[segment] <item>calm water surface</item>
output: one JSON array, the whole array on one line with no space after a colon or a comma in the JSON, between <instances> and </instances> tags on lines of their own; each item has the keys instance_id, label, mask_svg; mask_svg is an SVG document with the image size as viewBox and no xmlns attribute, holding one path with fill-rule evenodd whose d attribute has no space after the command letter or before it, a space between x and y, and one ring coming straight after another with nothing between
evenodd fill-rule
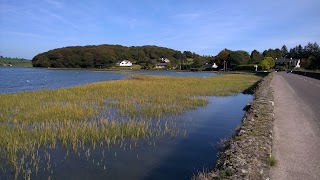
<instances>
[{"instance_id":1,"label":"calm water surface","mask_svg":"<svg viewBox=\"0 0 320 180\"><path fill-rule=\"evenodd\" d=\"M136 70L130 71L101 71L79 70L55 70L51 69L31 68L2 67L0 67L0 93L13 93L27 91L31 91L45 89L55 89L72 86L84 84L101 81L117 80L132 76L133 75L154 75L177 76L194 76L207 77L217 75L216 73L204 72L188 72L154 71L140 71Z\"/></svg>"},{"instance_id":2,"label":"calm water surface","mask_svg":"<svg viewBox=\"0 0 320 180\"><path fill-rule=\"evenodd\" d=\"M188 112L175 119L179 127L186 130L186 134L182 134L172 137L164 137L160 139L155 139L155 145L150 145L139 141L139 145L130 149L128 143L125 148L114 145L108 149L104 148L91 149L91 154L88 159L83 153L91 147L86 147L80 156L71 152L66 158L66 150L62 148L58 148L50 151L53 171L50 175L51 179L115 179L120 180L124 179L137 180L141 179L164 180L189 179L195 174L200 171L213 168L217 159L218 149L213 146L217 146L221 139L228 138L232 135L235 129L239 124L244 113L243 108L252 99L252 95L237 94L239 95L224 97L208 97L209 101L209 105ZM48 179L48 173L39 173L32 178ZM102 151L104 151L104 155L102 158Z\"/></svg>"},{"instance_id":3,"label":"calm water surface","mask_svg":"<svg viewBox=\"0 0 320 180\"><path fill-rule=\"evenodd\" d=\"M27 68L14 68L10 67L2 68L0 66L0 93L11 93L27 91L31 91L43 89L56 89L64 87L79 85L89 83L101 81L122 79L129 76L126 74L115 73L109 72L103 72L103 73L91 71L83 70L53 70L49 69Z\"/></svg>"},{"instance_id":4,"label":"calm water surface","mask_svg":"<svg viewBox=\"0 0 320 180\"><path fill-rule=\"evenodd\" d=\"M215 164L218 151L214 146L222 139L230 137L233 133L234 129L239 125L244 114L243 107L252 99L252 95L237 94L237 95L225 97L208 97L209 103L207 106L198 108L187 112L173 119L177 124L177 131L186 132L173 137L163 137L159 139L153 140L154 144L150 145L141 141L138 146L130 149L128 143L125 148L114 145L109 148L98 148L92 151L89 158L83 155L83 151L81 156L71 153L66 157L67 150L63 148L58 148L54 150L50 150L52 165L52 173L40 172L36 177L34 173L31 178L40 179L47 179L49 175L53 179L165 179L189 179L198 172L208 168L212 168ZM211 76L216 74L208 72L203 73L181 72L147 71L98 72L81 70L57 70L22 68L0 68L0 93L10 93L42 89L53 89L70 86L99 81L121 79L129 77L133 74L165 75L178 76L197 76L204 77ZM11 177L7 174L0 177L0 178Z\"/></svg>"}]
</instances>

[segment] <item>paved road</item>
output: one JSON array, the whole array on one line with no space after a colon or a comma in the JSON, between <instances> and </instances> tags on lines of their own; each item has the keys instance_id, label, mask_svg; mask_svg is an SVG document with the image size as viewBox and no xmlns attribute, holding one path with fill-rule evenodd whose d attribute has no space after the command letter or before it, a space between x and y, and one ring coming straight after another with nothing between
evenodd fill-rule
<instances>
[{"instance_id":1,"label":"paved road","mask_svg":"<svg viewBox=\"0 0 320 180\"><path fill-rule=\"evenodd\" d=\"M304 102L305 105L307 105L311 112L309 113L313 113L313 118L316 122L319 128L320 126L320 80L315 79L304 76L291 73L279 72L281 73L279 73L286 82L294 91L300 99L300 100Z\"/></svg>"},{"instance_id":2,"label":"paved road","mask_svg":"<svg viewBox=\"0 0 320 180\"><path fill-rule=\"evenodd\" d=\"M278 72L280 73L275 73L274 79L272 83L274 88L274 105L275 111L274 134L274 139L273 154L278 161L277 166L272 171L271 178L275 180L320 180L320 81L318 80L290 73Z\"/></svg>"}]
</instances>

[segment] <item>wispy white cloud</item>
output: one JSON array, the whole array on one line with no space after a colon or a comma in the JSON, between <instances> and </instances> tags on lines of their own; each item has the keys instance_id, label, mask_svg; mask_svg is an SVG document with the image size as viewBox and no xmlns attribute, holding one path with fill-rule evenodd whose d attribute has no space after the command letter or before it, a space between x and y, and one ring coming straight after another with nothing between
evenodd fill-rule
<instances>
[{"instance_id":1,"label":"wispy white cloud","mask_svg":"<svg viewBox=\"0 0 320 180\"><path fill-rule=\"evenodd\" d=\"M172 15L171 18L178 24L185 24L187 25L189 23L201 23L206 22L212 18L215 11L216 10L211 10L213 11L195 11L179 12L177 13Z\"/></svg>"},{"instance_id":2,"label":"wispy white cloud","mask_svg":"<svg viewBox=\"0 0 320 180\"><path fill-rule=\"evenodd\" d=\"M19 13L24 13L22 12L27 11L37 6L37 4L35 3L30 3L22 1L10 1L6 2L0 2L0 13L8 17L12 16L10 15L15 15Z\"/></svg>"},{"instance_id":3,"label":"wispy white cloud","mask_svg":"<svg viewBox=\"0 0 320 180\"><path fill-rule=\"evenodd\" d=\"M190 19L195 19L200 17L204 14L195 12L193 13L183 13L177 14L173 17L183 18Z\"/></svg>"},{"instance_id":4,"label":"wispy white cloud","mask_svg":"<svg viewBox=\"0 0 320 180\"><path fill-rule=\"evenodd\" d=\"M146 25L146 21L143 20L139 18L126 16L120 15L110 15L105 18L106 23L111 23L115 25L119 25L124 26L132 30L137 29L135 28L141 27L145 25Z\"/></svg>"},{"instance_id":5,"label":"wispy white cloud","mask_svg":"<svg viewBox=\"0 0 320 180\"><path fill-rule=\"evenodd\" d=\"M45 36L34 33L23 32L13 31L7 32L9 31L0 31L0 34L5 35L10 35L8 36L12 35L17 36L30 38L43 39L47 38L49 37Z\"/></svg>"},{"instance_id":6,"label":"wispy white cloud","mask_svg":"<svg viewBox=\"0 0 320 180\"><path fill-rule=\"evenodd\" d=\"M51 6L53 6L57 8L63 8L64 6L63 2L55 0L45 0L45 2L49 4Z\"/></svg>"},{"instance_id":7,"label":"wispy white cloud","mask_svg":"<svg viewBox=\"0 0 320 180\"><path fill-rule=\"evenodd\" d=\"M81 24L77 24L71 21L67 18L63 16L62 16L57 13L47 10L41 9L43 10L39 10L43 13L43 17L46 17L43 20L44 23L49 20L54 20L54 19L61 22L57 23L53 23L56 25L56 24L60 24L60 23L64 25L64 28L69 27L70 27L76 30L82 30L80 29L84 26ZM57 29L57 27L54 28Z\"/></svg>"}]
</instances>

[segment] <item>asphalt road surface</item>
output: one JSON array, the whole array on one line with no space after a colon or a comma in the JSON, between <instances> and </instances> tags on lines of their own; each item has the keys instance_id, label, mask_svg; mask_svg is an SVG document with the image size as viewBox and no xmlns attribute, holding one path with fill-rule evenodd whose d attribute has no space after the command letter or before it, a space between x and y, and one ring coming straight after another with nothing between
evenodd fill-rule
<instances>
[{"instance_id":1,"label":"asphalt road surface","mask_svg":"<svg viewBox=\"0 0 320 180\"><path fill-rule=\"evenodd\" d=\"M272 83L274 90L274 108L275 112L274 133L273 155L277 160L277 166L272 169L271 179L276 180L320 180L320 80L318 80L295 74L282 72L276 72Z\"/></svg>"},{"instance_id":2,"label":"asphalt road surface","mask_svg":"<svg viewBox=\"0 0 320 180\"><path fill-rule=\"evenodd\" d=\"M282 77L285 81L292 89L304 104L308 106L308 107L311 112L309 113L313 113L313 118L316 122L319 128L320 128L320 80L315 79L300 75L298 75L291 73L290 73L281 72L277 74L282 76Z\"/></svg>"}]
</instances>

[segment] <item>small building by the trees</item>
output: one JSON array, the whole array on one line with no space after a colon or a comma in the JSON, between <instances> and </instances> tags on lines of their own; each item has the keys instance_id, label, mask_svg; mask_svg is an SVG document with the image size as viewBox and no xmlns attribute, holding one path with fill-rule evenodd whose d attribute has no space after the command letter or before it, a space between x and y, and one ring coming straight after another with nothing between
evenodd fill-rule
<instances>
[{"instance_id":1,"label":"small building by the trees","mask_svg":"<svg viewBox=\"0 0 320 180\"><path fill-rule=\"evenodd\" d=\"M215 64L217 63L212 63L214 64L207 64L203 66L203 70L207 71L214 70L215 70L219 67Z\"/></svg>"},{"instance_id":2,"label":"small building by the trees","mask_svg":"<svg viewBox=\"0 0 320 180\"><path fill-rule=\"evenodd\" d=\"M160 58L161 61L165 63L170 63L170 60L166 58Z\"/></svg>"},{"instance_id":3,"label":"small building by the trees","mask_svg":"<svg viewBox=\"0 0 320 180\"><path fill-rule=\"evenodd\" d=\"M275 62L275 69L291 69L300 68L300 59L284 58L280 59L276 59Z\"/></svg>"},{"instance_id":4,"label":"small building by the trees","mask_svg":"<svg viewBox=\"0 0 320 180\"><path fill-rule=\"evenodd\" d=\"M132 63L128 60L121 60L123 61L118 61L117 64L117 66L128 67L132 66Z\"/></svg>"}]
</instances>

